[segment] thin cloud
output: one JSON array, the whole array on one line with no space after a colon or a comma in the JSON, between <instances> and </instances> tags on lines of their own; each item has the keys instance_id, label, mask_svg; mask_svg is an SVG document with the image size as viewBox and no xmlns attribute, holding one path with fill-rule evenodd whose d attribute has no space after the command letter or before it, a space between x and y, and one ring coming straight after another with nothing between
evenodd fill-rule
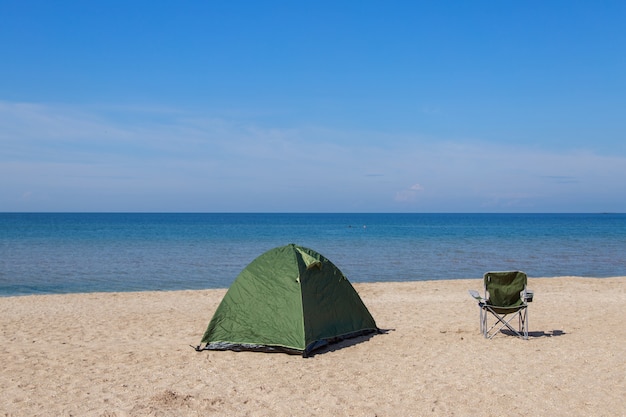
<instances>
[{"instance_id":1,"label":"thin cloud","mask_svg":"<svg viewBox=\"0 0 626 417\"><path fill-rule=\"evenodd\" d=\"M626 157L604 156L581 150L564 150L557 152L462 139L428 138L415 134L394 135L387 132L348 131L316 126L269 127L234 118L219 118L208 112L158 108L101 109L97 107L75 108L68 106L0 102L0 177L12 179L0 185L4 210L46 210L46 203L71 211L80 198L82 206L96 210L144 208L147 201L156 210L255 210L254 204L276 210L308 211L313 203L319 211L393 211L402 210L447 211L514 210L570 209L575 199L593 202L597 210L623 211L623 201L615 197L626 195L621 179L626 177ZM190 206L172 206L172 201L182 201ZM24 189L31 193L26 199ZM565 171L569 175L554 175Z\"/></svg>"},{"instance_id":2,"label":"thin cloud","mask_svg":"<svg viewBox=\"0 0 626 417\"><path fill-rule=\"evenodd\" d=\"M542 176L542 178L544 178L556 183L563 184L573 184L580 183L580 181L578 178L570 176L545 175L547 176Z\"/></svg>"}]
</instances>

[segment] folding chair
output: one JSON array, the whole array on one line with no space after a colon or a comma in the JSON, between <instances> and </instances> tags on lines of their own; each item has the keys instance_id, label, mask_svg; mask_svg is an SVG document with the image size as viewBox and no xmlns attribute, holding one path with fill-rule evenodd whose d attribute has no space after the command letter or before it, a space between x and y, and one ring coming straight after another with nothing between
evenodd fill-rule
<instances>
[{"instance_id":1,"label":"folding chair","mask_svg":"<svg viewBox=\"0 0 626 417\"><path fill-rule=\"evenodd\" d=\"M480 308L480 329L485 338L491 339L505 328L524 339L528 339L528 317L527 312L528 302L532 302L533 292L526 289L527 281L527 275L520 271L507 271L503 272L488 272L484 274L484 299L477 291L469 290L470 295L476 299ZM493 316L496 322L488 326L488 316ZM512 322L516 317L518 321L517 330Z\"/></svg>"}]
</instances>

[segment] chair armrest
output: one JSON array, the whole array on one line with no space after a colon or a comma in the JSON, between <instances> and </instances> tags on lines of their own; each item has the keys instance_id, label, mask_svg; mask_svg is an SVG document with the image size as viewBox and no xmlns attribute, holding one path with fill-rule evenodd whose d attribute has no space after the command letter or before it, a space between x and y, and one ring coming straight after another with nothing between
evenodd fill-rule
<instances>
[{"instance_id":1,"label":"chair armrest","mask_svg":"<svg viewBox=\"0 0 626 417\"><path fill-rule=\"evenodd\" d=\"M532 302L533 300L534 295L534 291L530 290L526 290L524 297L524 301L528 302Z\"/></svg>"},{"instance_id":2,"label":"chair armrest","mask_svg":"<svg viewBox=\"0 0 626 417\"><path fill-rule=\"evenodd\" d=\"M468 290L469 294L478 301L482 301L483 299L480 295L478 291L474 290Z\"/></svg>"}]
</instances>

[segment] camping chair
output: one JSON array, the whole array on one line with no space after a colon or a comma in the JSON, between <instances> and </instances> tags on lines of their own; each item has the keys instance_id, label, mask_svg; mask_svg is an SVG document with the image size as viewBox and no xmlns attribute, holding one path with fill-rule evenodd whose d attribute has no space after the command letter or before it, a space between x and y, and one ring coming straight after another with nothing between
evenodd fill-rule
<instances>
[{"instance_id":1,"label":"camping chair","mask_svg":"<svg viewBox=\"0 0 626 417\"><path fill-rule=\"evenodd\" d=\"M532 302L533 292L526 289L527 281L527 275L520 271L508 271L504 272L486 272L483 277L485 294L483 299L477 291L469 290L470 295L476 299L480 308L480 328L485 338L491 339L505 327L515 334L524 339L528 339L528 319L527 312L528 302ZM488 328L488 318L492 314L496 321ZM516 330L511 323L517 316L518 320L518 327Z\"/></svg>"}]
</instances>

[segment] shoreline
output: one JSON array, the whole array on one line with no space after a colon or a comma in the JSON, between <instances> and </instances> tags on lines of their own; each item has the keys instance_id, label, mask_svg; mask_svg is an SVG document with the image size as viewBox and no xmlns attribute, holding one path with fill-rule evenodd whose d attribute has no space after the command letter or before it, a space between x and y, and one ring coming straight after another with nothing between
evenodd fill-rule
<instances>
[{"instance_id":1,"label":"shoreline","mask_svg":"<svg viewBox=\"0 0 626 417\"><path fill-rule=\"evenodd\" d=\"M173 289L153 290L155 289L137 290L136 289L125 291L108 291L104 290L80 292L57 292L33 293L8 295L0 294L0 300L7 298L21 297L42 296L52 296L102 294L128 294L157 293L169 293L195 291L227 291L229 287L220 287L218 288L201 288L195 289L191 288ZM438 279L407 281L365 281L356 282L350 281L353 286L376 284L388 284L419 283L442 282L458 281L460 282L477 280L482 282L482 277L477 278L460 278ZM529 285L530 290L532 280L569 279L589 279L593 280L620 279L626 276L593 277L570 275L560 275L549 277L528 277ZM482 283L480 288L473 288L482 292Z\"/></svg>"},{"instance_id":2,"label":"shoreline","mask_svg":"<svg viewBox=\"0 0 626 417\"><path fill-rule=\"evenodd\" d=\"M334 344L308 358L280 353L193 351L227 289L51 294L0 297L1 333L0 357L1 414L8 416L82 415L95 416L160 416L231 415L262 416L317 415L370 416L444 415L477 416L534 414L556 416L585 415L614 416L626 408L626 347L626 329L622 323L626 306L626 277L594 278L570 277L529 278L529 287L536 295L529 307L529 341L501 334L488 341L479 333L478 308L466 290L482 290L482 278L474 279L362 283L352 283L384 333Z\"/></svg>"}]
</instances>

